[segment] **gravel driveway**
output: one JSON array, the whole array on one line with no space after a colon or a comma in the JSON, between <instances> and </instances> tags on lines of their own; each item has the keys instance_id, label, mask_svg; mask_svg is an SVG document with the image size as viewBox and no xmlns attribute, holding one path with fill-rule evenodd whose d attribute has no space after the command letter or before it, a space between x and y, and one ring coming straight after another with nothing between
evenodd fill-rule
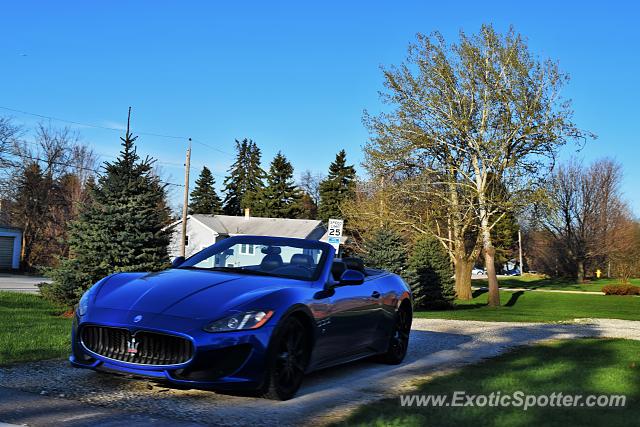
<instances>
[{"instance_id":1,"label":"gravel driveway","mask_svg":"<svg viewBox=\"0 0 640 427\"><path fill-rule=\"evenodd\" d=\"M308 376L296 398L284 403L242 396L233 396L203 391L171 389L147 380L131 379L70 368L65 361L45 361L0 368L0 387L56 397L46 401L68 405L71 401L85 408L107 407L111 411L121 411L123 423L116 423L117 417L112 416L108 424L99 423L90 415L65 425L137 425L131 419L132 410L138 416L142 425L153 417L170 417L185 423L227 425L271 424L280 426L307 425L322 425L341 418L359 405L410 389L416 381L455 367L497 355L509 348L550 339L585 337L614 337L640 339L640 322L616 320L585 320L567 324L537 324L415 319L408 356L404 364L397 366L387 366L365 361L317 372ZM38 425L56 425L56 418L50 418L51 423L30 418L29 405L18 411L0 401L0 421Z\"/></svg>"}]
</instances>

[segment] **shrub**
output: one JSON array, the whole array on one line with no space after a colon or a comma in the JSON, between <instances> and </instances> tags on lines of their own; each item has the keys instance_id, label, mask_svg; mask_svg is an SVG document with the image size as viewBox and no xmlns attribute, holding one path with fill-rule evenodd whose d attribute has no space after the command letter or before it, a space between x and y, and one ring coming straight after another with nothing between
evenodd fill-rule
<instances>
[{"instance_id":1,"label":"shrub","mask_svg":"<svg viewBox=\"0 0 640 427\"><path fill-rule=\"evenodd\" d=\"M364 247L366 252L363 257L366 264L371 267L388 271L402 276L406 267L407 258L406 249L406 245L402 237L395 231L383 228L380 228L369 238L364 241Z\"/></svg>"},{"instance_id":2,"label":"shrub","mask_svg":"<svg viewBox=\"0 0 640 427\"><path fill-rule=\"evenodd\" d=\"M424 237L416 242L408 262L408 282L412 289L416 306L431 309L446 309L451 307L455 296L453 273L449 257L439 241L431 237Z\"/></svg>"},{"instance_id":3,"label":"shrub","mask_svg":"<svg viewBox=\"0 0 640 427\"><path fill-rule=\"evenodd\" d=\"M602 291L607 295L640 295L640 287L631 285L608 285L603 287Z\"/></svg>"}]
</instances>

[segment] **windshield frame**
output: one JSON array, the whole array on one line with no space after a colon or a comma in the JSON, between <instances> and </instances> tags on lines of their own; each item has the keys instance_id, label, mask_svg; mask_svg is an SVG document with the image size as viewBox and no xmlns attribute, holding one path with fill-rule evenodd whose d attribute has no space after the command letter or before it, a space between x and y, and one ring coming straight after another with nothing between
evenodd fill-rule
<instances>
[{"instance_id":1,"label":"windshield frame","mask_svg":"<svg viewBox=\"0 0 640 427\"><path fill-rule=\"evenodd\" d=\"M316 240L311 240L294 238L243 235L241 236L234 236L226 238L192 255L175 268L187 270L192 269L200 271L207 271L215 273L223 273L249 275L253 275L257 277L270 277L311 282L317 281L324 272L326 265L332 246L327 243ZM218 270L214 268L201 268L195 267L196 264L228 249L239 244L248 244L268 246L286 246L303 249L312 249L321 251L321 255L314 272L310 278L296 276L273 274L267 272L248 270L241 268L233 268L238 271L231 271L230 267L228 271Z\"/></svg>"}]
</instances>

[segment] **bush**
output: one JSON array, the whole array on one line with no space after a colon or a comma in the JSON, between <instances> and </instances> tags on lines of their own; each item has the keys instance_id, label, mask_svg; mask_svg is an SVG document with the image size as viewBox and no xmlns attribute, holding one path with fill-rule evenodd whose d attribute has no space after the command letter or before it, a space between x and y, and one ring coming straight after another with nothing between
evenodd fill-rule
<instances>
[{"instance_id":1,"label":"bush","mask_svg":"<svg viewBox=\"0 0 640 427\"><path fill-rule=\"evenodd\" d=\"M367 266L392 272L399 275L403 274L406 267L407 258L406 251L406 245L402 237L395 231L383 228L380 228L369 238L364 241L364 247L366 252L363 257Z\"/></svg>"},{"instance_id":2,"label":"bush","mask_svg":"<svg viewBox=\"0 0 640 427\"><path fill-rule=\"evenodd\" d=\"M631 285L608 285L603 287L602 291L607 295L640 295L640 287Z\"/></svg>"},{"instance_id":3,"label":"bush","mask_svg":"<svg viewBox=\"0 0 640 427\"><path fill-rule=\"evenodd\" d=\"M431 237L424 237L416 242L408 262L408 282L412 289L416 306L429 309L444 309L451 308L455 295L453 273L449 257L439 241Z\"/></svg>"}]
</instances>

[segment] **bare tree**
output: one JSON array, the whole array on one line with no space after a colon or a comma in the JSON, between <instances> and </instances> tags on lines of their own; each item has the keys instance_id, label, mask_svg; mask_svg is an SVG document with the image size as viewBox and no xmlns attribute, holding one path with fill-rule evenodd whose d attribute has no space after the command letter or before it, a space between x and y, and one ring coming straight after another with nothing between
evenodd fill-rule
<instances>
[{"instance_id":1,"label":"bare tree","mask_svg":"<svg viewBox=\"0 0 640 427\"><path fill-rule=\"evenodd\" d=\"M398 179L392 181L381 179L375 182L358 182L355 200L346 201L342 207L343 216L348 220L350 232L356 235L351 244L357 246L359 241L365 240L372 233L379 228L388 227L403 231L410 241L418 235L430 235L436 237L448 254L455 269L455 288L457 297L461 299L471 299L471 271L480 251L477 221L472 209L462 210L461 196L455 187L444 188L434 191L434 187L444 186L437 177L424 174L415 177Z\"/></svg>"},{"instance_id":2,"label":"bare tree","mask_svg":"<svg viewBox=\"0 0 640 427\"><path fill-rule=\"evenodd\" d=\"M586 168L575 162L561 166L553 175L548 187L548 199L539 205L535 212L535 216L542 229L537 238L549 249L547 265L553 264L556 272L574 276L582 283L587 271L605 267L613 258L622 256L631 249L633 244L632 221L628 208L622 199L619 187L622 177L621 165L609 159L598 160Z\"/></svg>"},{"instance_id":3,"label":"bare tree","mask_svg":"<svg viewBox=\"0 0 640 427\"><path fill-rule=\"evenodd\" d=\"M308 194L316 205L319 203L320 197L320 183L325 177L320 173L314 173L308 169L301 173L299 182L299 186L304 192Z\"/></svg>"},{"instance_id":4,"label":"bare tree","mask_svg":"<svg viewBox=\"0 0 640 427\"><path fill-rule=\"evenodd\" d=\"M430 36L418 35L417 42L410 45L408 58L401 66L384 69L386 91L382 99L396 108L392 112L373 117L366 115L365 120L373 136L366 149L369 171L376 176L415 176L417 170L437 178L425 189L450 206L454 232L467 223L478 228L489 278L489 305L499 306L499 292L494 260L495 254L491 230L502 218L501 213L515 210L535 197L541 181L552 167L558 147L570 141L583 138L585 134L572 123L570 104L558 95L567 78L551 60L541 61L531 54L523 38L512 29L502 36L486 24L477 35L471 36L461 33L459 43L448 45L439 33ZM465 233L453 234L454 246L463 247ZM497 193L492 190L503 186L506 190ZM466 222L471 212L476 221ZM501 182L502 186L492 185L491 180Z\"/></svg>"},{"instance_id":5,"label":"bare tree","mask_svg":"<svg viewBox=\"0 0 640 427\"><path fill-rule=\"evenodd\" d=\"M640 276L640 224L634 221L627 221L626 226L622 229L619 237L627 244L626 247L621 248L611 254L608 261L612 264L613 273L625 284L629 283L631 278Z\"/></svg>"},{"instance_id":6,"label":"bare tree","mask_svg":"<svg viewBox=\"0 0 640 427\"><path fill-rule=\"evenodd\" d=\"M310 219L315 219L317 216L320 199L320 184L325 177L319 173L313 173L307 169L300 176L298 186L302 191L301 200L302 212L299 217Z\"/></svg>"},{"instance_id":7,"label":"bare tree","mask_svg":"<svg viewBox=\"0 0 640 427\"><path fill-rule=\"evenodd\" d=\"M13 155L17 144L22 133L22 129L13 123L11 119L6 117L0 117L0 202L8 197L7 193L8 189L8 183L11 181L15 157Z\"/></svg>"},{"instance_id":8,"label":"bare tree","mask_svg":"<svg viewBox=\"0 0 640 427\"><path fill-rule=\"evenodd\" d=\"M26 267L51 265L57 256L65 255L67 250L66 233L68 223L77 217L80 208L87 200L87 187L95 174L96 164L96 157L91 149L80 142L79 135L68 128L55 128L41 124L36 127L34 140L16 140L11 155L12 183L10 187L12 191L11 222L23 229L23 262Z\"/></svg>"}]
</instances>

